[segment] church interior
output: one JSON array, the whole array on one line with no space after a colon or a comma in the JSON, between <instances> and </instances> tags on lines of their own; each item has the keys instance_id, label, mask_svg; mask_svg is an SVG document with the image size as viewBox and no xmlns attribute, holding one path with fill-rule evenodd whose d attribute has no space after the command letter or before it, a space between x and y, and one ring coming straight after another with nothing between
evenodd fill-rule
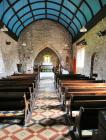
<instances>
[{"instance_id":1,"label":"church interior","mask_svg":"<svg viewBox=\"0 0 106 140\"><path fill-rule=\"evenodd\" d=\"M0 0L0 140L106 140L106 0Z\"/></svg>"}]
</instances>

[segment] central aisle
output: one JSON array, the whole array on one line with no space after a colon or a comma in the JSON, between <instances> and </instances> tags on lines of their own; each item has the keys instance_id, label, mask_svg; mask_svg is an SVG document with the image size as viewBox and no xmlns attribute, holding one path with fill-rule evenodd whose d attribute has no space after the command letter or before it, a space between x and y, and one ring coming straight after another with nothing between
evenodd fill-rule
<instances>
[{"instance_id":1,"label":"central aisle","mask_svg":"<svg viewBox=\"0 0 106 140\"><path fill-rule=\"evenodd\" d=\"M61 106L57 96L56 93L54 86L53 79L51 79L47 78L49 79L44 79L40 80L40 84L38 90L38 95L37 99L35 103L35 107L33 113L32 120L34 123L34 124L30 129L35 132L36 135L34 140L71 140L71 138L69 132L68 122L67 121L65 111L64 113L61 109Z\"/></svg>"}]
</instances>

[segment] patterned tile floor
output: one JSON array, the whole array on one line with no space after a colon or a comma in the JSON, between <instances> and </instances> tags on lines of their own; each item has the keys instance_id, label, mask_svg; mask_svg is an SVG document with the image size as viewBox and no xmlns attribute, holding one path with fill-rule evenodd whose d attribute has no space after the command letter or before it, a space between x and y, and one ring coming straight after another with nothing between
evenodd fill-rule
<instances>
[{"instance_id":1,"label":"patterned tile floor","mask_svg":"<svg viewBox=\"0 0 106 140\"><path fill-rule=\"evenodd\" d=\"M59 100L58 100L52 79L42 79L40 82L40 83L37 94L38 96L36 102L35 100L35 105L34 110L32 114L32 118L30 122L27 127L24 127L20 125L16 124L0 124L0 140L71 140L70 134L69 131L70 127L67 125L69 124L65 112L63 111L62 110Z\"/></svg>"}]
</instances>

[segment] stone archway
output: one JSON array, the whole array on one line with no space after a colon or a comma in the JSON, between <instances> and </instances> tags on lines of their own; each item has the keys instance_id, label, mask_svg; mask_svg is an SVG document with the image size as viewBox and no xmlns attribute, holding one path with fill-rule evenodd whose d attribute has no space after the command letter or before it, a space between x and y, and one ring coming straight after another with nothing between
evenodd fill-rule
<instances>
[{"instance_id":1,"label":"stone archway","mask_svg":"<svg viewBox=\"0 0 106 140\"><path fill-rule=\"evenodd\" d=\"M55 22L48 20L42 20L34 22L25 29L21 34L19 40L19 45L18 49L19 53L19 58L20 62L22 65L23 71L27 72L28 71L33 71L33 69L34 61L38 54L44 49L48 47L49 48L55 52L55 53L58 57L60 62L61 62L64 67L66 66L66 61L67 51L64 50L68 48L67 43L71 48L72 44L72 38L67 30L61 25ZM26 46L22 46L23 42L27 45ZM72 55L71 53L70 55Z\"/></svg>"},{"instance_id":2,"label":"stone archway","mask_svg":"<svg viewBox=\"0 0 106 140\"><path fill-rule=\"evenodd\" d=\"M43 47L40 51L39 49L39 52L35 58L34 63L34 65L41 65L42 64L44 60L44 56L46 55L50 56L52 65L55 66L59 64L60 62L59 55L52 49L48 47L43 48L45 47Z\"/></svg>"}]
</instances>

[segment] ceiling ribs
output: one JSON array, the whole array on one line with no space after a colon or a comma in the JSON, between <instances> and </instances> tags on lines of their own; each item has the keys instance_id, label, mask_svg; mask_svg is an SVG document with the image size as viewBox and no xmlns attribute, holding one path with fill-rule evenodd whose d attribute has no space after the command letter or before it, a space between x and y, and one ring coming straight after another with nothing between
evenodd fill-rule
<instances>
[{"instance_id":1,"label":"ceiling ribs","mask_svg":"<svg viewBox=\"0 0 106 140\"><path fill-rule=\"evenodd\" d=\"M86 26L88 31L93 27L102 19L105 17L106 17L106 4L94 17L91 21L88 22ZM79 39L80 37L84 35L84 33L79 33L75 39L74 37L73 43Z\"/></svg>"},{"instance_id":2,"label":"ceiling ribs","mask_svg":"<svg viewBox=\"0 0 106 140\"><path fill-rule=\"evenodd\" d=\"M7 1L14 13L16 13L15 9L11 6L11 4L9 0L7 0ZM20 17L16 14L15 14L18 19L23 27L25 27L23 23L20 19Z\"/></svg>"},{"instance_id":3,"label":"ceiling ribs","mask_svg":"<svg viewBox=\"0 0 106 140\"><path fill-rule=\"evenodd\" d=\"M72 18L72 22L71 20L70 23L69 23L67 28L68 30L70 26L76 15L83 2L83 0L81 0L81 1L74 14Z\"/></svg>"},{"instance_id":4,"label":"ceiling ribs","mask_svg":"<svg viewBox=\"0 0 106 140\"><path fill-rule=\"evenodd\" d=\"M85 3L88 7L91 13L92 17L94 17L94 14L92 9L86 0L84 0Z\"/></svg>"},{"instance_id":5,"label":"ceiling ribs","mask_svg":"<svg viewBox=\"0 0 106 140\"><path fill-rule=\"evenodd\" d=\"M26 13L20 17L20 19L24 16L28 14L30 12L28 12ZM69 17L63 13L61 14L65 15L68 19L69 18L70 21L71 19ZM47 8L55 11L59 11L51 8ZM16 23L15 22L12 28L14 28L14 27ZM76 26L76 24L74 22L73 24ZM39 10L39 8L37 9L35 9L35 10ZM43 9L45 8L40 8L42 9ZM34 11L34 8L33 10ZM44 15L44 14L43 13L43 15ZM56 15L55 14L55 16L56 16ZM58 16L57 15L57 17L58 17ZM16 20L16 22L17 22L17 21ZM67 24L68 24L68 23L67 22ZM20 25L19 24L19 26L20 26Z\"/></svg>"},{"instance_id":6,"label":"ceiling ribs","mask_svg":"<svg viewBox=\"0 0 106 140\"><path fill-rule=\"evenodd\" d=\"M94 15L93 11L90 5L87 0L83 0L86 5L89 9L92 15L92 19L88 22L87 20L87 24L84 26L91 28L91 26L92 26L97 22L92 23L92 21L94 21L96 15ZM6 27L9 27L10 24L9 23L11 23L11 20L16 16L18 16L17 19L17 20L13 26L14 27L15 25L19 20L20 19L22 22L21 18L28 14L24 13L26 14L22 15L22 17L19 16L17 14L20 10L27 6L29 7L29 4L26 4L26 5L19 9L19 11L15 11L15 12L13 16L9 19L8 23L8 24L5 25L9 25ZM74 36L74 33L76 38L74 38L75 41L75 39L79 38L77 37L75 32L76 30L75 28L76 26L78 31L78 29L77 24L72 21L71 21L71 20L65 13L61 13L63 12L59 10L59 11L57 10L59 12L65 16L69 19L70 19L71 22L73 22L73 23L75 27L72 28L73 27L71 27L73 31L74 32L73 34ZM57 1L53 2L55 1L45 0L41 0L43 1L39 0L41 1L29 2L31 7L31 4L35 3L46 2L54 3L58 5L62 5L56 2ZM16 0L15 2L11 3L11 0L6 0L9 1L10 1L11 5L10 7L9 7L5 10L3 15L2 16L2 20L4 17L5 13L7 13L9 9L13 7L13 4L14 6L17 2L18 3L19 0ZM73 18L76 18L82 27L82 24L80 20L80 17L76 17L76 15L70 10L72 9L68 9L65 5L62 6L72 14L74 14L75 17ZM99 3L101 8L100 12L102 9L103 8L104 8L104 6L102 2L102 0L97 0ZM72 0L67 0L76 7L78 7ZM86 18L86 17L85 15L83 11L79 8L79 12L83 15L85 16L84 18ZM22 21L23 25L25 22L31 18L32 17L28 17L23 23ZM30 11L26 12L29 13L32 11L34 13L33 10L34 12L33 8L32 10L30 8ZM65 19L60 18L65 21L68 25L69 23L66 22ZM21 23L18 27L20 28L21 27ZM101 16L103 17L100 13L99 15L101 18ZM80 35L78 34L82 35L83 34L78 33L77 35ZM48 11L48 12L50 11L48 9L51 9L49 8L47 8ZM46 6L45 4L45 8L46 10ZM35 19L35 15L33 15L34 17ZM56 11L56 10L55 8L54 11ZM48 14L49 16L50 14L48 13ZM98 21L98 19L95 20ZM43 8L38 8L41 9ZM52 20L51 17L50 19ZM13 9L15 10L15 8ZM53 15L52 13L51 15ZM39 16L38 14L37 16ZM55 14L54 16L56 16ZM60 24L62 24L61 22ZM24 26L23 28L25 28ZM105 7L106 8L106 5ZM106 14L106 11L105 12ZM18 18L19 17L19 19Z\"/></svg>"},{"instance_id":7,"label":"ceiling ribs","mask_svg":"<svg viewBox=\"0 0 106 140\"><path fill-rule=\"evenodd\" d=\"M45 17L47 20L47 0L45 0Z\"/></svg>"},{"instance_id":8,"label":"ceiling ribs","mask_svg":"<svg viewBox=\"0 0 106 140\"><path fill-rule=\"evenodd\" d=\"M20 19L27 15L27 14L31 12L29 10L27 13L23 14L20 18ZM37 9L33 9L33 11L45 9L46 8L39 8ZM62 14L66 16L68 18L70 19L68 20L71 20L66 14L62 12ZM12 29L13 29L18 20L13 24ZM58 10L50 8L47 9L53 10L59 12ZM34 16L35 16L35 15L34 14ZM74 24L75 24L75 23L74 22Z\"/></svg>"},{"instance_id":9,"label":"ceiling ribs","mask_svg":"<svg viewBox=\"0 0 106 140\"><path fill-rule=\"evenodd\" d=\"M60 17L60 19L61 19L67 24L68 24L64 19ZM48 15L52 15L56 17L59 17L53 14L49 14L48 12ZM76 34L73 28L71 26L71 28L73 31L75 35L76 35ZM19 29L21 25L20 24L17 28L17 31ZM28 20L31 18L29 18L25 20L24 23ZM40 14L36 16L42 15L46 15L44 14ZM58 23L60 23L59 21ZM49 18L48 17L48 19L49 19Z\"/></svg>"},{"instance_id":10,"label":"ceiling ribs","mask_svg":"<svg viewBox=\"0 0 106 140\"><path fill-rule=\"evenodd\" d=\"M63 24L58 22L59 21L57 21L53 19L49 18L46 20L50 20L60 24L63 26ZM44 20L46 18L43 18L39 19L35 20L35 21ZM74 38L71 32L68 30L68 31L71 35L72 39L74 39ZM20 37L21 32L25 29L22 29L19 34ZM29 26L32 22L28 24ZM64 28L66 29L65 25ZM17 38L19 38L18 36ZM26 27L25 26L25 28L26 28Z\"/></svg>"},{"instance_id":11,"label":"ceiling ribs","mask_svg":"<svg viewBox=\"0 0 106 140\"><path fill-rule=\"evenodd\" d=\"M2 22L4 17L4 16L10 8L14 6L17 2L16 0L15 2L11 4L11 7L8 7L4 12L1 18Z\"/></svg>"},{"instance_id":12,"label":"ceiling ribs","mask_svg":"<svg viewBox=\"0 0 106 140\"><path fill-rule=\"evenodd\" d=\"M83 16L87 24L87 19L83 12L79 9L80 12ZM74 5L76 8L77 10L78 8L79 7L75 4L74 4L75 3L71 1L73 0L67 0Z\"/></svg>"},{"instance_id":13,"label":"ceiling ribs","mask_svg":"<svg viewBox=\"0 0 106 140\"><path fill-rule=\"evenodd\" d=\"M103 5L101 0L99 0L100 6L102 9L103 7Z\"/></svg>"},{"instance_id":14,"label":"ceiling ribs","mask_svg":"<svg viewBox=\"0 0 106 140\"><path fill-rule=\"evenodd\" d=\"M59 12L58 20L58 22L61 14L62 8L64 1L65 0L62 0L60 6L61 4Z\"/></svg>"},{"instance_id":15,"label":"ceiling ribs","mask_svg":"<svg viewBox=\"0 0 106 140\"><path fill-rule=\"evenodd\" d=\"M30 11L29 11L21 16L20 19L23 18L24 16L27 16L28 13L30 13ZM61 14L65 15L69 20L71 20L65 13L61 12ZM54 10L54 11L60 12L57 10L52 8L48 8L48 10L50 9L50 10ZM13 24L12 29L13 29L16 23L18 22L17 21ZM33 9L34 12L35 10L39 10L39 8L38 9ZM73 23L76 26L76 28L78 28L75 23ZM45 8L41 8L41 9L45 9ZM34 15L34 16L36 16ZM68 23L67 23L68 24ZM77 29L78 30L78 29Z\"/></svg>"},{"instance_id":16,"label":"ceiling ribs","mask_svg":"<svg viewBox=\"0 0 106 140\"><path fill-rule=\"evenodd\" d=\"M71 14L74 14L72 11L65 6L63 5L64 8L68 10ZM28 6L28 4L24 6L17 11L16 14L20 11L27 6ZM59 3L53 2L48 0L48 2L55 3L53 4L61 5ZM15 13L10 19L7 24L8 26L9 24L9 23L11 20L15 15ZM82 27L81 20L80 22L79 18L76 17L76 18ZM39 3L43 1L38 1L40 2L33 2L29 4L32 4ZM73 24L76 26L74 22ZM14 4L15 4L15 3L14 2ZM39 9L40 9L40 8L39 7ZM18 20L17 19L17 21L18 21Z\"/></svg>"},{"instance_id":17,"label":"ceiling ribs","mask_svg":"<svg viewBox=\"0 0 106 140\"><path fill-rule=\"evenodd\" d=\"M35 20L34 16L31 5L30 6L30 1L28 0L28 4L30 9L31 15L32 13L33 22Z\"/></svg>"}]
</instances>

